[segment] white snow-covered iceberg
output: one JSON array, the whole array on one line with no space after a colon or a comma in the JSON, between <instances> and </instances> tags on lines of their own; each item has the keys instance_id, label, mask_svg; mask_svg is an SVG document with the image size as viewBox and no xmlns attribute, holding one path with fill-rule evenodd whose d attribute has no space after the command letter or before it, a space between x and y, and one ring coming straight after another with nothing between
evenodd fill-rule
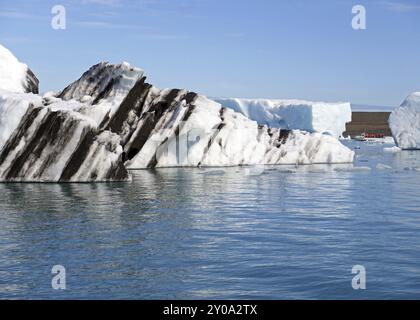
<instances>
[{"instance_id":1,"label":"white snow-covered iceberg","mask_svg":"<svg viewBox=\"0 0 420 320\"><path fill-rule=\"evenodd\" d=\"M0 89L6 90L11 92L20 93L28 93L26 92L38 93L38 80L26 64L19 62L17 58L6 48L0 44Z\"/></svg>"},{"instance_id":2,"label":"white snow-covered iceberg","mask_svg":"<svg viewBox=\"0 0 420 320\"><path fill-rule=\"evenodd\" d=\"M271 127L293 130L301 130L329 134L337 138L341 136L346 129L346 123L351 122L352 118L351 106L350 103L337 103L315 102L300 100L259 99L216 98L214 100L226 107L240 113L262 125L267 125Z\"/></svg>"},{"instance_id":3,"label":"white snow-covered iceberg","mask_svg":"<svg viewBox=\"0 0 420 320\"><path fill-rule=\"evenodd\" d=\"M414 149L420 149L420 92L415 92L408 97L402 104L402 105L394 110L391 114L389 120L389 124L395 141L398 147L405 150Z\"/></svg>"}]
</instances>

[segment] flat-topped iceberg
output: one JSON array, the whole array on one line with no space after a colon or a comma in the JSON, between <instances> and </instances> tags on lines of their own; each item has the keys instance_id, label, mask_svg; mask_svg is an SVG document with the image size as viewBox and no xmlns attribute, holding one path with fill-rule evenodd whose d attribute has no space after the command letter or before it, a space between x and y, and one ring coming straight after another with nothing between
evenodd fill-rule
<instances>
[{"instance_id":1,"label":"flat-topped iceberg","mask_svg":"<svg viewBox=\"0 0 420 320\"><path fill-rule=\"evenodd\" d=\"M402 105L394 110L391 114L389 120L389 124L395 141L398 147L405 150L416 149L420 149L420 92L415 92L408 97L402 104Z\"/></svg>"},{"instance_id":2,"label":"flat-topped iceberg","mask_svg":"<svg viewBox=\"0 0 420 320\"><path fill-rule=\"evenodd\" d=\"M300 100L259 99L216 98L214 100L220 103L224 106L242 114L262 125L267 125L271 127L293 130L302 130L310 132L317 132L332 135L338 139L346 129L346 123L351 122L352 118L351 103L337 103L315 102Z\"/></svg>"},{"instance_id":3,"label":"flat-topped iceberg","mask_svg":"<svg viewBox=\"0 0 420 320\"><path fill-rule=\"evenodd\" d=\"M68 182L125 181L130 179L129 169L168 167L224 166L270 164L348 163L353 161L354 153L332 136L296 130L270 128L201 95L186 90L174 89L159 89L148 83L143 71L126 63L118 64L101 63L92 67L76 81L57 94L48 93L43 96L0 90L0 181L17 182Z\"/></svg>"}]
</instances>

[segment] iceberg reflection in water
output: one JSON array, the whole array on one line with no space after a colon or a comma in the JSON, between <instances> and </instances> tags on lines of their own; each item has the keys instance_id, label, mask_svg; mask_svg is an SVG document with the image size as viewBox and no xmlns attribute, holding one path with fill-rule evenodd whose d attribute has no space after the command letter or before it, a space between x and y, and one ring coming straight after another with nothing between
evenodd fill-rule
<instances>
[{"instance_id":1,"label":"iceberg reflection in water","mask_svg":"<svg viewBox=\"0 0 420 320\"><path fill-rule=\"evenodd\" d=\"M179 168L133 171L133 182L124 183L90 184L0 184L0 298L115 298L119 299L132 298L278 298L420 298L420 215L419 184L420 152L383 153L383 148L389 145L346 142L351 147L358 145L355 165L273 166L258 168L245 167L194 169ZM67 273L67 288L64 292L51 289L51 267L57 264L65 265ZM356 291L351 288L352 265L363 264L367 271L367 291Z\"/></svg>"}]
</instances>

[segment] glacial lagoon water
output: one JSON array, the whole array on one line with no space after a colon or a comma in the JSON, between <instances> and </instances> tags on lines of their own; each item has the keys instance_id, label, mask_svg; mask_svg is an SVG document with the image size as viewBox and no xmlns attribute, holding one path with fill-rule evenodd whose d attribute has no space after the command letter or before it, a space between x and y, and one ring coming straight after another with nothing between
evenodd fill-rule
<instances>
[{"instance_id":1,"label":"glacial lagoon water","mask_svg":"<svg viewBox=\"0 0 420 320\"><path fill-rule=\"evenodd\" d=\"M345 141L352 148L356 148L357 157L354 165L287 166L258 168L167 169L134 171L132 182L101 184L0 184L0 298L55 299L266 299L420 299L420 152L384 153L385 144ZM51 267L62 264L66 269L66 290L58 291L51 288ZM351 285L353 265L363 265L366 269L366 290L354 290Z\"/></svg>"}]
</instances>

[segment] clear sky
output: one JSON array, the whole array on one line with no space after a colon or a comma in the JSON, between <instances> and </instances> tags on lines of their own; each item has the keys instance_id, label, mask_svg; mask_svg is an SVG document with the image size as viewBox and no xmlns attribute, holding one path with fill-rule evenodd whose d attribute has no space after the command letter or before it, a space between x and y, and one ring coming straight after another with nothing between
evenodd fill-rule
<instances>
[{"instance_id":1,"label":"clear sky","mask_svg":"<svg viewBox=\"0 0 420 320\"><path fill-rule=\"evenodd\" d=\"M0 42L31 67L41 81L41 91L58 90L77 78L92 65L100 61L116 63L126 61L145 70L150 82L161 88L168 87L186 88L210 96L256 98L293 98L330 101L349 101L353 103L398 106L409 93L420 90L420 0L359 1L321 0L283 1L279 0L48 0L0 0ZM65 5L67 18L67 30L54 30L51 26L51 7L57 4ZM367 30L352 30L352 6L363 3L367 11Z\"/></svg>"}]
</instances>

